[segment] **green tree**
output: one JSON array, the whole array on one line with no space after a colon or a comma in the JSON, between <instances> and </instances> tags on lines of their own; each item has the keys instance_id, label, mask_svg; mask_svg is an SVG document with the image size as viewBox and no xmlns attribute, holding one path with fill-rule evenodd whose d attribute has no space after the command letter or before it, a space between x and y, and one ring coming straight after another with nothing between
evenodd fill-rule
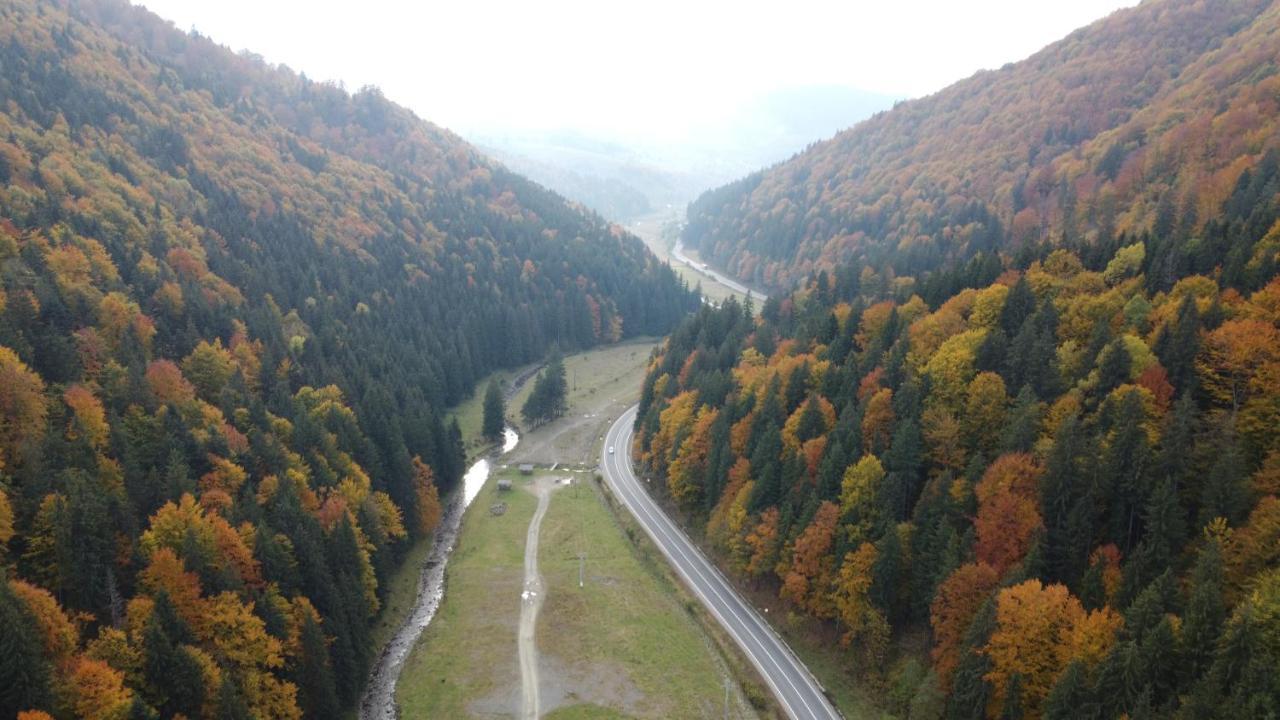
<instances>
[{"instance_id":1,"label":"green tree","mask_svg":"<svg viewBox=\"0 0 1280 720\"><path fill-rule=\"evenodd\" d=\"M326 641L319 624L308 614L301 629L300 638L302 657L295 676L295 682L298 687L300 703L307 716L317 718L336 717L341 714L338 699L334 690L335 683Z\"/></svg>"},{"instance_id":2,"label":"green tree","mask_svg":"<svg viewBox=\"0 0 1280 720\"><path fill-rule=\"evenodd\" d=\"M502 436L505 425L505 403L503 390L499 381L494 378L487 386L483 401L483 418L482 433L487 438L496 439Z\"/></svg>"},{"instance_id":3,"label":"green tree","mask_svg":"<svg viewBox=\"0 0 1280 720\"><path fill-rule=\"evenodd\" d=\"M1129 382L1132 359L1122 339L1115 339L1102 352L1098 367L1098 383L1094 390L1099 397L1103 397L1122 384Z\"/></svg>"},{"instance_id":4,"label":"green tree","mask_svg":"<svg viewBox=\"0 0 1280 720\"><path fill-rule=\"evenodd\" d=\"M0 708L6 708L10 711L46 707L51 699L49 684L49 666L43 654L35 620L11 590L4 572L0 571Z\"/></svg>"},{"instance_id":5,"label":"green tree","mask_svg":"<svg viewBox=\"0 0 1280 720\"><path fill-rule=\"evenodd\" d=\"M1183 672L1188 679L1198 678L1206 671L1212 662L1217 642L1226 618L1226 609L1222 594L1223 576L1221 549L1217 541L1211 540L1202 548L1192 573L1190 595L1183 617L1182 641L1185 653Z\"/></svg>"},{"instance_id":6,"label":"green tree","mask_svg":"<svg viewBox=\"0 0 1280 720\"><path fill-rule=\"evenodd\" d=\"M567 411L567 384L563 359L557 349L552 355L547 365L537 378L530 394L521 410L522 415L529 424L536 426L560 417Z\"/></svg>"},{"instance_id":7,"label":"green tree","mask_svg":"<svg viewBox=\"0 0 1280 720\"><path fill-rule=\"evenodd\" d=\"M1072 720L1081 717L1083 711L1090 703L1089 690L1084 664L1079 661L1072 661L1055 683L1045 701L1043 708L1043 716L1045 720Z\"/></svg>"},{"instance_id":8,"label":"green tree","mask_svg":"<svg viewBox=\"0 0 1280 720\"><path fill-rule=\"evenodd\" d=\"M1062 422L1055 436L1040 484L1041 514L1045 525L1044 553L1047 575L1050 580L1063 582L1072 588L1086 569L1092 530L1092 501L1089 484L1080 480L1088 475L1086 460L1089 454L1089 444L1079 419L1073 415Z\"/></svg>"},{"instance_id":9,"label":"green tree","mask_svg":"<svg viewBox=\"0 0 1280 720\"><path fill-rule=\"evenodd\" d=\"M981 649L986 645L997 626L995 599L987 599L976 613L964 637L961 659L952 677L952 691L947 708L946 720L981 720L986 717L986 709L994 693L994 687L986 678L992 667L992 661Z\"/></svg>"},{"instance_id":10,"label":"green tree","mask_svg":"<svg viewBox=\"0 0 1280 720\"><path fill-rule=\"evenodd\" d=\"M1209 473L1202 490L1199 523L1202 527L1218 516L1224 518L1234 526L1242 521L1247 513L1249 500L1246 484L1247 479L1242 454L1234 438L1228 437L1222 450Z\"/></svg>"}]
</instances>

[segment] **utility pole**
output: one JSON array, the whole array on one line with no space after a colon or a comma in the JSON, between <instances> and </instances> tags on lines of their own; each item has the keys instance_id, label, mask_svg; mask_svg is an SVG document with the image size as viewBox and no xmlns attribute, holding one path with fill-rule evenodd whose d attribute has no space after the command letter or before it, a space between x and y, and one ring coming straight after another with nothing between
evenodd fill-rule
<instances>
[{"instance_id":1,"label":"utility pole","mask_svg":"<svg viewBox=\"0 0 1280 720\"><path fill-rule=\"evenodd\" d=\"M727 677L724 681L725 692L724 709L724 720L729 720L729 683Z\"/></svg>"},{"instance_id":2,"label":"utility pole","mask_svg":"<svg viewBox=\"0 0 1280 720\"><path fill-rule=\"evenodd\" d=\"M579 555L580 562L579 583L579 587L582 588L584 587L584 580L585 558L585 552L580 552Z\"/></svg>"}]
</instances>

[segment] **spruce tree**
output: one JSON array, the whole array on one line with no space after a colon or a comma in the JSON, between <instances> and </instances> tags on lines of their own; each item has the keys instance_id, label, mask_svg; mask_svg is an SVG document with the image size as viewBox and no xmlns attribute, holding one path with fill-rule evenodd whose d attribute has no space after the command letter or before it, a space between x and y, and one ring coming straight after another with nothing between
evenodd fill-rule
<instances>
[{"instance_id":1,"label":"spruce tree","mask_svg":"<svg viewBox=\"0 0 1280 720\"><path fill-rule=\"evenodd\" d=\"M1083 663L1077 660L1070 663L1052 687L1043 705L1043 720L1075 720L1084 716L1084 709L1090 705L1088 681Z\"/></svg>"},{"instance_id":2,"label":"spruce tree","mask_svg":"<svg viewBox=\"0 0 1280 720\"><path fill-rule=\"evenodd\" d=\"M1000 327L1006 335L1011 337L1020 331L1025 321L1033 315L1036 309L1037 299L1025 275L1022 275L1010 290L1007 296L999 318Z\"/></svg>"},{"instance_id":3,"label":"spruce tree","mask_svg":"<svg viewBox=\"0 0 1280 720\"><path fill-rule=\"evenodd\" d=\"M217 720L254 720L254 719L234 678L225 675L219 689L217 703Z\"/></svg>"},{"instance_id":4,"label":"spruce tree","mask_svg":"<svg viewBox=\"0 0 1280 720\"><path fill-rule=\"evenodd\" d=\"M1144 425L1145 415L1141 397L1135 392L1127 393L1116 408L1114 401L1107 403L1111 421L1112 433L1101 463L1099 481L1103 494L1100 500L1108 515L1107 537L1127 556L1141 534L1143 518L1142 512L1150 492L1149 474L1151 463L1151 449ZM1117 352L1127 354L1122 347Z\"/></svg>"},{"instance_id":5,"label":"spruce tree","mask_svg":"<svg viewBox=\"0 0 1280 720\"><path fill-rule=\"evenodd\" d=\"M502 436L505 425L505 402L500 382L494 378L487 386L483 402L483 415L482 432L485 437L492 439L496 439Z\"/></svg>"},{"instance_id":6,"label":"spruce tree","mask_svg":"<svg viewBox=\"0 0 1280 720\"><path fill-rule=\"evenodd\" d=\"M1225 518L1230 524L1235 525L1243 520L1248 511L1248 490L1246 486L1247 480L1244 459L1234 438L1229 438L1209 473L1202 490L1200 511L1198 521L1201 528L1217 517Z\"/></svg>"},{"instance_id":7,"label":"spruce tree","mask_svg":"<svg viewBox=\"0 0 1280 720\"><path fill-rule=\"evenodd\" d=\"M980 651L985 647L996 627L996 610L994 600L989 598L977 612L965 634L962 657L951 679L952 691L948 699L946 720L983 720L986 716L986 708L995 690L985 676L991 671L991 660Z\"/></svg>"},{"instance_id":8,"label":"spruce tree","mask_svg":"<svg viewBox=\"0 0 1280 720\"><path fill-rule=\"evenodd\" d=\"M51 701L49 667L44 655L35 620L10 589L4 572L0 571L0 707L11 710L48 708Z\"/></svg>"},{"instance_id":9,"label":"spruce tree","mask_svg":"<svg viewBox=\"0 0 1280 720\"><path fill-rule=\"evenodd\" d=\"M1098 366L1098 382L1095 391L1099 397L1103 397L1122 384L1129 382L1132 359L1122 340L1114 340L1102 351Z\"/></svg>"},{"instance_id":10,"label":"spruce tree","mask_svg":"<svg viewBox=\"0 0 1280 720\"><path fill-rule=\"evenodd\" d=\"M1001 720L1021 720L1025 716L1022 693L1022 674L1014 673L1010 678L1006 689L1004 701L1001 713Z\"/></svg>"},{"instance_id":11,"label":"spruce tree","mask_svg":"<svg viewBox=\"0 0 1280 720\"><path fill-rule=\"evenodd\" d=\"M302 654L301 661L296 670L295 683L298 687L300 703L307 716L317 718L336 717L340 715L340 706L334 689L335 681L330 661L328 647L321 628L314 618L308 616L303 625L300 635Z\"/></svg>"},{"instance_id":12,"label":"spruce tree","mask_svg":"<svg viewBox=\"0 0 1280 720\"><path fill-rule=\"evenodd\" d=\"M1182 643L1185 650L1185 663L1182 670L1186 679L1195 680L1205 673L1211 664L1226 615L1226 609L1222 593L1223 585L1223 573L1220 543L1210 540L1201 550L1191 576L1190 594L1182 620Z\"/></svg>"},{"instance_id":13,"label":"spruce tree","mask_svg":"<svg viewBox=\"0 0 1280 720\"><path fill-rule=\"evenodd\" d=\"M1043 408L1030 385L1024 383L1015 399L1013 407L1007 416L1007 421L1000 438L1001 449L1005 452L1028 452L1039 438L1041 419Z\"/></svg>"},{"instance_id":14,"label":"spruce tree","mask_svg":"<svg viewBox=\"0 0 1280 720\"><path fill-rule=\"evenodd\" d=\"M1092 536L1091 517L1092 502L1085 476L1085 458L1088 453L1088 445L1078 418L1071 416L1062 422L1055 436L1040 484L1040 496L1041 512L1045 529L1044 556L1047 579L1065 583L1072 588L1085 569Z\"/></svg>"},{"instance_id":15,"label":"spruce tree","mask_svg":"<svg viewBox=\"0 0 1280 720\"><path fill-rule=\"evenodd\" d=\"M536 379L530 394L521 410L521 414L530 425L537 426L560 417L567 411L567 383L563 359L558 350L554 350L546 366Z\"/></svg>"},{"instance_id":16,"label":"spruce tree","mask_svg":"<svg viewBox=\"0 0 1280 720\"><path fill-rule=\"evenodd\" d=\"M796 430L797 439L802 443L815 438L823 433L825 424L818 400L817 395L811 395L805 405Z\"/></svg>"},{"instance_id":17,"label":"spruce tree","mask_svg":"<svg viewBox=\"0 0 1280 720\"><path fill-rule=\"evenodd\" d=\"M1169 381L1180 395L1195 388L1195 360L1200 344L1200 318L1193 294L1187 293L1180 304L1177 317L1171 330L1167 327L1159 334L1153 349L1168 374Z\"/></svg>"},{"instance_id":18,"label":"spruce tree","mask_svg":"<svg viewBox=\"0 0 1280 720\"><path fill-rule=\"evenodd\" d=\"M872 567L872 582L869 592L869 598L880 610L893 627L904 621L908 603L900 602L899 594L904 571L903 562L903 548L897 528L890 524L882 537L876 544L876 560Z\"/></svg>"}]
</instances>

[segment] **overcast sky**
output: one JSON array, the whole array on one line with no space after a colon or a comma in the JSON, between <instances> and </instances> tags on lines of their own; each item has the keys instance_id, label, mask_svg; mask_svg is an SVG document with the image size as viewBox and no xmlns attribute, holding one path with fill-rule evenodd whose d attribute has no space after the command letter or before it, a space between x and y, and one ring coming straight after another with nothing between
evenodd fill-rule
<instances>
[{"instance_id":1,"label":"overcast sky","mask_svg":"<svg viewBox=\"0 0 1280 720\"><path fill-rule=\"evenodd\" d=\"M458 0L454 2L389 0L140 0L142 4L186 30L194 29L235 50L247 49L318 80L340 80L351 90L370 83L427 119L464 133L502 128L570 128L616 136L632 134L678 138L695 127L713 125L751 95L787 85L836 84L897 96L923 96L979 70L1022 59L1041 47L1134 0L968 0L897 0L890 2L788 0L753 3L740 0L647 0L625 3L608 0Z\"/></svg>"}]
</instances>

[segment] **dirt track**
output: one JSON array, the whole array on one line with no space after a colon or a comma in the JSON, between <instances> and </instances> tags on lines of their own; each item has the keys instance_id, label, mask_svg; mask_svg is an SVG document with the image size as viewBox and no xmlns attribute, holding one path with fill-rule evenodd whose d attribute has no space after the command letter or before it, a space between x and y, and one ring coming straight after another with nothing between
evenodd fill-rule
<instances>
[{"instance_id":1,"label":"dirt track","mask_svg":"<svg viewBox=\"0 0 1280 720\"><path fill-rule=\"evenodd\" d=\"M522 706L521 717L527 720L536 720L540 714L538 661L538 654L536 646L536 632L537 616L544 599L544 584L538 569L537 559L540 527L548 507L551 493L558 486L555 479L540 477L528 489L538 497L538 504L527 531L524 559L524 582L518 634L518 647L522 684Z\"/></svg>"}]
</instances>

